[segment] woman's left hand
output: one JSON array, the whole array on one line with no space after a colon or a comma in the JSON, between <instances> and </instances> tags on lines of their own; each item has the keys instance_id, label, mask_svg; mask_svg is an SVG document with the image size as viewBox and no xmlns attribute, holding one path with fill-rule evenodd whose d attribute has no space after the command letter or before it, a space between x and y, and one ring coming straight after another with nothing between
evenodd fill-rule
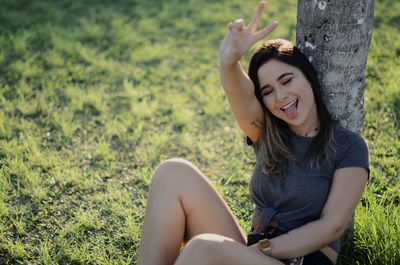
<instances>
[{"instance_id":1,"label":"woman's left hand","mask_svg":"<svg viewBox=\"0 0 400 265\"><path fill-rule=\"evenodd\" d=\"M277 27L278 23L275 21L270 24L262 29L256 32L259 23L265 6L265 2L263 1L259 3L258 8L251 21L247 27L245 25L243 19L237 19L234 23L230 22L228 25L228 31L220 45L219 50L220 61L221 65L234 65L239 61L243 54L247 52L252 45L258 41L264 38L269 34Z\"/></svg>"}]
</instances>

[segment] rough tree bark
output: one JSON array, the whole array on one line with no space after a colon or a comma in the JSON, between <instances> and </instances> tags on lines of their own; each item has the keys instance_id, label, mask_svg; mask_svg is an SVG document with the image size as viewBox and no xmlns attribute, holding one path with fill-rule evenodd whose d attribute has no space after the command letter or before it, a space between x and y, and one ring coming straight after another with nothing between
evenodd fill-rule
<instances>
[{"instance_id":1,"label":"rough tree bark","mask_svg":"<svg viewBox=\"0 0 400 265\"><path fill-rule=\"evenodd\" d=\"M324 99L329 110L333 117L338 120L345 128L358 132L362 124L365 81L365 67L367 59L367 54L371 39L373 14L373 0L298 0L298 6L296 36L296 44L307 56L317 71L322 87ZM354 217L350 223L341 239L342 243L353 236Z\"/></svg>"},{"instance_id":2,"label":"rough tree bark","mask_svg":"<svg viewBox=\"0 0 400 265\"><path fill-rule=\"evenodd\" d=\"M365 84L365 77L364 72L367 59L367 54L371 38L373 13L373 0L299 0L298 5L296 37L296 44L308 57L318 72L323 90L324 99L329 110L335 119L339 120L345 128L358 132L362 123L363 113L363 96Z\"/></svg>"}]
</instances>

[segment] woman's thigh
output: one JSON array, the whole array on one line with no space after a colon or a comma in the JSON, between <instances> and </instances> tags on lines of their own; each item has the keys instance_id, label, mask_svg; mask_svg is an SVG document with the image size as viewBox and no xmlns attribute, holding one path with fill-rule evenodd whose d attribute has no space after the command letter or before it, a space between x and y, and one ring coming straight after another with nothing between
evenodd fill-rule
<instances>
[{"instance_id":1,"label":"woman's thigh","mask_svg":"<svg viewBox=\"0 0 400 265\"><path fill-rule=\"evenodd\" d=\"M282 265L284 264L280 261L264 254L256 248L245 246L229 238L213 234L202 234L197 236L188 242L187 246L180 255L175 265L189 265L193 264L200 265L229 265L241 265L245 264L258 265Z\"/></svg>"},{"instance_id":2,"label":"woman's thigh","mask_svg":"<svg viewBox=\"0 0 400 265\"><path fill-rule=\"evenodd\" d=\"M185 218L184 222L185 226L184 241L188 241L195 236L200 234L209 233L221 235L231 238L243 244L246 244L246 238L244 234L231 211L226 203L209 180L200 170L187 160L175 158L165 161L156 172L152 182L151 193L162 193L168 192L176 196L182 208Z\"/></svg>"}]
</instances>

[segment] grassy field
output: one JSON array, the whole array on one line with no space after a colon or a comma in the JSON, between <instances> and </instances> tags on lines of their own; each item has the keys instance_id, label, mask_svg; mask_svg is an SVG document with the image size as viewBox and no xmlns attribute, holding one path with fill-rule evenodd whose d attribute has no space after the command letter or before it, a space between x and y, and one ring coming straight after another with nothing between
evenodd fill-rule
<instances>
[{"instance_id":1,"label":"grassy field","mask_svg":"<svg viewBox=\"0 0 400 265\"><path fill-rule=\"evenodd\" d=\"M228 21L239 17L250 18L258 1L223 0L219 1L172 0L168 1L120 0L55 1L1 0L0 12L0 264L135 264L143 215L152 173L163 159L179 156L189 159L210 177L233 210L243 228L248 232L252 206L248 192L248 182L254 163L252 149L245 147L242 134L234 120L219 82L217 51ZM344 248L339 264L400 264L400 184L397 179L400 172L400 37L400 2L396 0L376 0L373 35L366 73L365 116L361 133L370 147L371 177L364 196L356 212L354 241ZM282 23L272 36L295 39L296 7L295 0L268 1L264 24L273 19Z\"/></svg>"}]
</instances>

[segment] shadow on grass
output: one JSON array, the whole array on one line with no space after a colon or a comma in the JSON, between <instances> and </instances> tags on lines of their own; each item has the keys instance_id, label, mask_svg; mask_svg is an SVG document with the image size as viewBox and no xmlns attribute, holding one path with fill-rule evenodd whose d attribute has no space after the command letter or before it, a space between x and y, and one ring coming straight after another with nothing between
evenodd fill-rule
<instances>
[{"instance_id":1,"label":"shadow on grass","mask_svg":"<svg viewBox=\"0 0 400 265\"><path fill-rule=\"evenodd\" d=\"M396 92L391 95L390 104L392 105L392 109L394 112L395 125L397 130L400 129L400 92Z\"/></svg>"},{"instance_id":2,"label":"shadow on grass","mask_svg":"<svg viewBox=\"0 0 400 265\"><path fill-rule=\"evenodd\" d=\"M96 20L109 20L111 13L113 17L125 17L131 20L138 20L145 17L153 17L160 13L164 6L169 4L174 5L180 5L187 4L187 1L181 0L166 1L158 0L147 1L135 0L88 0L84 1L64 0L55 1L47 0L29 1L31 0L2 0L0 12L0 32L15 32L19 30L32 28L49 23L55 26L69 27L79 25L81 18L86 17L92 18ZM184 10L186 16L191 10ZM206 2L213 2L211 1L203 1Z\"/></svg>"},{"instance_id":3,"label":"shadow on grass","mask_svg":"<svg viewBox=\"0 0 400 265\"><path fill-rule=\"evenodd\" d=\"M57 26L72 26L78 23L81 17L94 14L94 11L106 10L109 12L118 12L132 15L135 9L135 5L140 1L121 0L115 1L110 1L106 0L100 1L91 0L85 1L78 1L68 0L52 1L48 0L36 1L23 0L19 1L11 0L2 1L2 7L0 13L0 29L13 32L22 29L33 28L39 25L49 23L49 22ZM87 8L88 4L91 8Z\"/></svg>"}]
</instances>

